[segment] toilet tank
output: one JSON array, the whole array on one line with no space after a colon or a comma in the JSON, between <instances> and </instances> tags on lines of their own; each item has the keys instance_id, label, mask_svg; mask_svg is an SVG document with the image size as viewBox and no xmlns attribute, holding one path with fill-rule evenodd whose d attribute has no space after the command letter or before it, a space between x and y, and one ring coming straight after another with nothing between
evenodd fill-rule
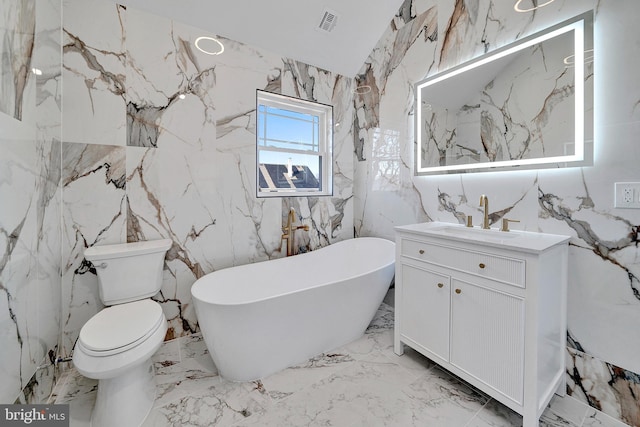
<instances>
[{"instance_id":1,"label":"toilet tank","mask_svg":"<svg viewBox=\"0 0 640 427\"><path fill-rule=\"evenodd\" d=\"M172 244L171 239L146 241L88 247L84 254L87 260L92 262L97 272L100 296L103 303L108 306L148 298L158 293L161 287L165 254Z\"/></svg>"}]
</instances>

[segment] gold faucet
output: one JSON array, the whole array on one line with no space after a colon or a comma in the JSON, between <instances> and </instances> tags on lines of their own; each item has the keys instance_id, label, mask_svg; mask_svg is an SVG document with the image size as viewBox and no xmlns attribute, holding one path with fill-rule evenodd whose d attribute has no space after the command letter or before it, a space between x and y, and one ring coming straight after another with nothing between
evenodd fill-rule
<instances>
[{"instance_id":1,"label":"gold faucet","mask_svg":"<svg viewBox=\"0 0 640 427\"><path fill-rule=\"evenodd\" d=\"M287 256L293 255L293 251L294 235L295 230L302 229L308 231L310 226L304 225L294 226L295 220L295 209L291 206L288 216L287 225L283 228L283 232L281 240L287 240Z\"/></svg>"},{"instance_id":2,"label":"gold faucet","mask_svg":"<svg viewBox=\"0 0 640 427\"><path fill-rule=\"evenodd\" d=\"M483 219L482 226L483 229L489 229L489 221L488 216L489 206L488 197L484 194L480 196L480 207L483 207L484 209Z\"/></svg>"},{"instance_id":3,"label":"gold faucet","mask_svg":"<svg viewBox=\"0 0 640 427\"><path fill-rule=\"evenodd\" d=\"M500 229L500 231L505 232L509 232L509 222L521 222L518 220L516 220L504 218L502 220L502 225Z\"/></svg>"}]
</instances>

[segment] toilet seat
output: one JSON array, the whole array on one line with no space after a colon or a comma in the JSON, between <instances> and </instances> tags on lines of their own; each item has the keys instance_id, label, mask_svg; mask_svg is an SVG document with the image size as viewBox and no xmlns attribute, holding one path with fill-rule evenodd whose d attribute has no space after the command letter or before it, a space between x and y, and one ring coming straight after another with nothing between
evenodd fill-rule
<instances>
[{"instance_id":1,"label":"toilet seat","mask_svg":"<svg viewBox=\"0 0 640 427\"><path fill-rule=\"evenodd\" d=\"M78 344L87 355L100 357L121 353L138 345L156 332L166 321L160 304L150 299L146 299L107 307L91 318L81 329L78 340Z\"/></svg>"}]
</instances>

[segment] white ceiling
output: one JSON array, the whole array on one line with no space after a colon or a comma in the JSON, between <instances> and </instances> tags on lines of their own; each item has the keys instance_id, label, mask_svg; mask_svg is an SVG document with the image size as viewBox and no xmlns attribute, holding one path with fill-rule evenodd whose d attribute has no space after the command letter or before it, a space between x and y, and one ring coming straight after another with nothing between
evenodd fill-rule
<instances>
[{"instance_id":1,"label":"white ceiling","mask_svg":"<svg viewBox=\"0 0 640 427\"><path fill-rule=\"evenodd\" d=\"M403 0L123 0L118 3L166 17L239 42L266 49L274 53L350 77L355 76L397 12ZM338 16L337 23L330 33L317 30L326 8Z\"/></svg>"}]
</instances>

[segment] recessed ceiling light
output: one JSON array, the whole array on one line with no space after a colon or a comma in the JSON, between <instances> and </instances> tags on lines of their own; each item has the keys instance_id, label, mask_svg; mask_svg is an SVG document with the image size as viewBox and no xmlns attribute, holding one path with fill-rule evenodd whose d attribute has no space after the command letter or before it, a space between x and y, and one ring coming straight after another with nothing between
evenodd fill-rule
<instances>
[{"instance_id":1,"label":"recessed ceiling light","mask_svg":"<svg viewBox=\"0 0 640 427\"><path fill-rule=\"evenodd\" d=\"M524 0L517 0L517 1L514 6L514 10L517 12L521 12L521 13L533 11L537 9L545 6L551 3L556 0L549 0L544 3L536 5L534 7L527 9L522 9L520 8L520 4Z\"/></svg>"},{"instance_id":2,"label":"recessed ceiling light","mask_svg":"<svg viewBox=\"0 0 640 427\"><path fill-rule=\"evenodd\" d=\"M186 95L184 94L180 94L178 95L179 99L185 99L186 97Z\"/></svg>"},{"instance_id":3,"label":"recessed ceiling light","mask_svg":"<svg viewBox=\"0 0 640 427\"><path fill-rule=\"evenodd\" d=\"M42 70L41 70L37 68L32 68L31 70L33 74L37 75L41 75L43 74Z\"/></svg>"},{"instance_id":4,"label":"recessed ceiling light","mask_svg":"<svg viewBox=\"0 0 640 427\"><path fill-rule=\"evenodd\" d=\"M367 85L363 85L356 87L353 92L355 94L365 94L371 92L371 86Z\"/></svg>"},{"instance_id":5,"label":"recessed ceiling light","mask_svg":"<svg viewBox=\"0 0 640 427\"><path fill-rule=\"evenodd\" d=\"M209 55L218 55L224 53L224 47L222 43L217 39L212 37L203 36L197 38L194 43L197 48L202 52ZM205 48L207 44L209 45L213 45L213 48ZM205 44L205 47L200 46Z\"/></svg>"}]
</instances>

